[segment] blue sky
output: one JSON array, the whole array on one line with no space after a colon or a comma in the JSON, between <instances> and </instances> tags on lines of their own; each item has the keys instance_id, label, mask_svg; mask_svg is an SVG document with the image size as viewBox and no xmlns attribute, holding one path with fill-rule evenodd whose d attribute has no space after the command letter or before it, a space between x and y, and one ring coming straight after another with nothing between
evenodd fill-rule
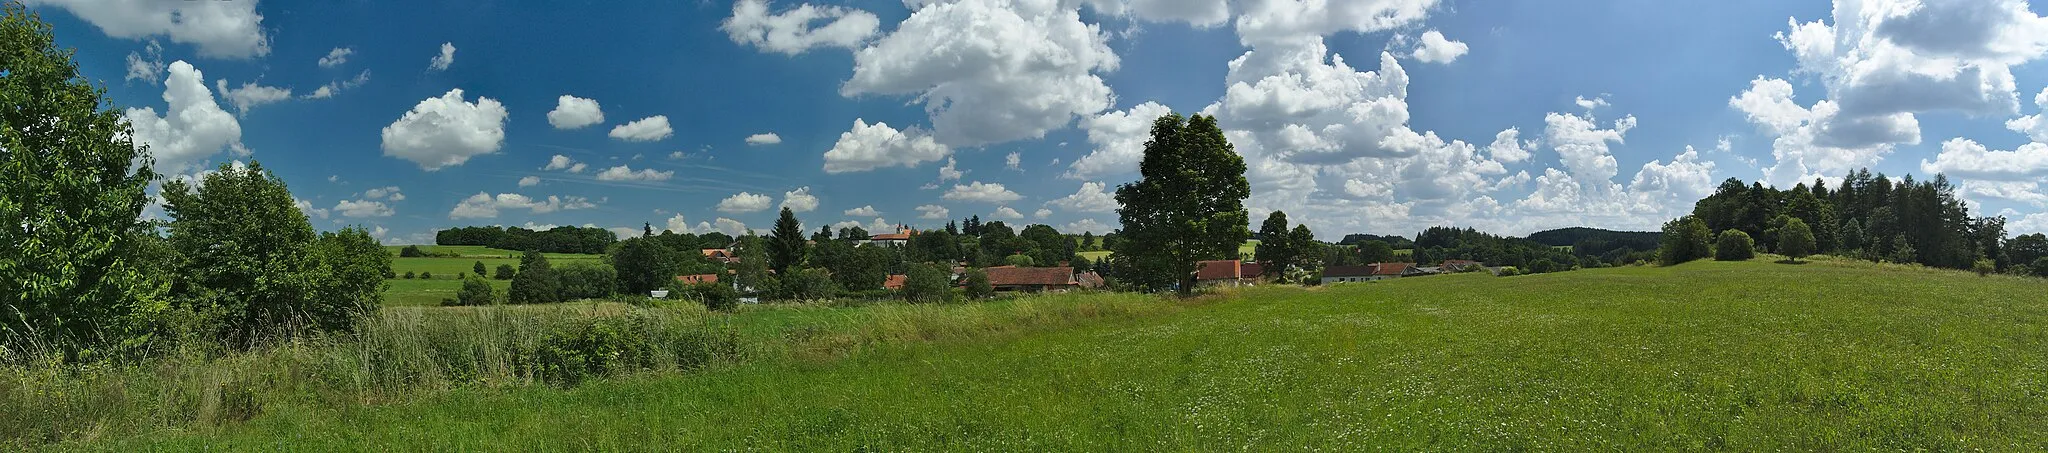
<instances>
[{"instance_id":1,"label":"blue sky","mask_svg":"<svg viewBox=\"0 0 2048 453\"><path fill-rule=\"evenodd\" d=\"M1347 233L1409 234L1431 225L1472 226L1513 235L1569 225L1651 230L1729 177L1787 185L1866 166L1892 174L1947 172L1981 215L2004 214L2015 232L2048 231L2048 121L2041 121L2048 33L2041 6L2010 0L1919 5L1909 1L1487 2L1452 0L995 0L659 2L571 2L546 6L483 2L143 2L130 8L95 0L29 1L131 120L167 175L188 178L219 163L255 159L285 179L318 229L365 225L389 243L429 242L434 229L477 224L714 230L765 229L785 203L808 223L938 226L965 216L1103 232L1116 225L1110 191L1133 178L1145 126L1162 111L1216 114L1252 170L1254 219L1279 208L1331 241Z\"/></svg>"}]
</instances>

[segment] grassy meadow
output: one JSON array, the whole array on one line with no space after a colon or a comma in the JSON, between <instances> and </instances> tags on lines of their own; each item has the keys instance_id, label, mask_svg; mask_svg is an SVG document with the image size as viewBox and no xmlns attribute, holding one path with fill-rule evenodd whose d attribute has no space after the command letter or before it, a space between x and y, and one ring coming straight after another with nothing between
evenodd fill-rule
<instances>
[{"instance_id":1,"label":"grassy meadow","mask_svg":"<svg viewBox=\"0 0 2048 453\"><path fill-rule=\"evenodd\" d=\"M1033 312L1034 328L1001 328L1002 323L937 323L947 335L901 326L888 335L833 333L983 312L1018 313L1016 305L776 309L758 308L725 319L751 319L743 344L776 344L781 352L694 372L637 374L574 386L458 387L426 397L388 404L278 405L242 423L97 438L78 449L274 449L937 450L1665 450L2040 450L2048 447L2048 281L1855 262L1780 264L1760 260L1601 269L1511 277L1459 274L1312 288L1262 287L1177 303L1128 295L1073 295L1023 299ZM805 348L836 344L867 345L805 354ZM893 341L828 340L840 335ZM874 309L910 311L875 316Z\"/></svg>"},{"instance_id":2,"label":"grassy meadow","mask_svg":"<svg viewBox=\"0 0 2048 453\"><path fill-rule=\"evenodd\" d=\"M422 306L439 305L444 298L453 298L461 286L460 275L472 273L477 262L484 263L488 279L500 264L518 267L521 252L480 246L421 246L421 250L429 252L456 252L462 257L399 257L398 253L405 246L385 246L392 257L392 269L395 275L432 273L433 279L387 279L389 286L386 290L384 304L390 306ZM552 265L558 266L583 260L600 260L604 255L588 254L544 253ZM509 288L509 281L491 280L501 297Z\"/></svg>"},{"instance_id":3,"label":"grassy meadow","mask_svg":"<svg viewBox=\"0 0 2048 453\"><path fill-rule=\"evenodd\" d=\"M1099 261L1113 254L1113 252L1106 250L1098 250L1096 251L1084 251L1076 252L1076 254L1093 261ZM1244 256L1252 256L1255 252L1257 246L1260 241L1255 239L1246 242L1239 247L1239 255Z\"/></svg>"}]
</instances>

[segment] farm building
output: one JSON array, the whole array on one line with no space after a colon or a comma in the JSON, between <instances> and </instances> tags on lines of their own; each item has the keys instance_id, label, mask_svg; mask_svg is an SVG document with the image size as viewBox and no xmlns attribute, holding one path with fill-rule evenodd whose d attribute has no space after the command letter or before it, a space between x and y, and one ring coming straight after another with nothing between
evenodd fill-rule
<instances>
[{"instance_id":1,"label":"farm building","mask_svg":"<svg viewBox=\"0 0 2048 453\"><path fill-rule=\"evenodd\" d=\"M1363 265L1361 266L1331 266L1324 269L1321 280L1322 285L1345 282L1358 282L1371 281L1374 271L1374 266Z\"/></svg>"},{"instance_id":2,"label":"farm building","mask_svg":"<svg viewBox=\"0 0 2048 453\"><path fill-rule=\"evenodd\" d=\"M1198 262L1198 269L1196 273L1196 286L1201 287L1236 287L1250 283L1243 272L1243 262L1239 260L1212 260Z\"/></svg>"},{"instance_id":3,"label":"farm building","mask_svg":"<svg viewBox=\"0 0 2048 453\"><path fill-rule=\"evenodd\" d=\"M1046 291L1063 291L1079 287L1071 267L1024 267L1002 266L983 269L987 276L992 287L997 291L1039 292Z\"/></svg>"}]
</instances>

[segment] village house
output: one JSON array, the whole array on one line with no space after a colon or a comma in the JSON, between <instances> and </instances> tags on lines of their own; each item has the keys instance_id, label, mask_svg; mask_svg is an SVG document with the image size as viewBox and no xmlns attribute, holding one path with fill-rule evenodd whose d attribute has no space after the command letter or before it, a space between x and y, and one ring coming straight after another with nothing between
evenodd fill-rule
<instances>
[{"instance_id":1,"label":"village house","mask_svg":"<svg viewBox=\"0 0 2048 453\"><path fill-rule=\"evenodd\" d=\"M884 289L893 290L902 290L907 280L907 275L903 274L894 274L888 275L883 285Z\"/></svg>"},{"instance_id":2,"label":"village house","mask_svg":"<svg viewBox=\"0 0 2048 453\"><path fill-rule=\"evenodd\" d=\"M1467 260L1444 260L1440 267L1445 272L1461 272L1485 267L1483 263L1477 261Z\"/></svg>"},{"instance_id":3,"label":"village house","mask_svg":"<svg viewBox=\"0 0 2048 453\"><path fill-rule=\"evenodd\" d=\"M1198 269L1196 273L1196 287L1237 287L1250 283L1243 272L1243 262L1239 260L1212 260L1198 262Z\"/></svg>"},{"instance_id":4,"label":"village house","mask_svg":"<svg viewBox=\"0 0 2048 453\"><path fill-rule=\"evenodd\" d=\"M1244 261L1240 266L1240 271L1241 277L1249 283L1258 281L1262 278L1265 272L1265 264L1256 262Z\"/></svg>"},{"instance_id":5,"label":"village house","mask_svg":"<svg viewBox=\"0 0 2048 453\"><path fill-rule=\"evenodd\" d=\"M904 225L898 225L896 232L892 233L871 235L868 239L857 242L860 244L876 244L886 246L903 246L907 245L911 237L919 232Z\"/></svg>"},{"instance_id":6,"label":"village house","mask_svg":"<svg viewBox=\"0 0 2048 453\"><path fill-rule=\"evenodd\" d=\"M1075 279L1072 267L1025 267L1002 266L982 269L987 275L992 287L997 291L1033 292L1056 291L1064 291L1079 287L1079 282Z\"/></svg>"},{"instance_id":7,"label":"village house","mask_svg":"<svg viewBox=\"0 0 2048 453\"><path fill-rule=\"evenodd\" d=\"M733 264L739 261L738 256L728 249L717 249L701 249L700 252L706 258L718 262L726 264Z\"/></svg>"}]
</instances>

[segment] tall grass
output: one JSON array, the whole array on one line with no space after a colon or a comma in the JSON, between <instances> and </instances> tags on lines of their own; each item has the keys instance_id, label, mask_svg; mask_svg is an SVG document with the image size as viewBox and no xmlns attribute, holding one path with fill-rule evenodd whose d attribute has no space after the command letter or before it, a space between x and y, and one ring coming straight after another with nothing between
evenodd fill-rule
<instances>
[{"instance_id":1,"label":"tall grass","mask_svg":"<svg viewBox=\"0 0 2048 453\"><path fill-rule=\"evenodd\" d=\"M144 360L69 364L37 354L14 354L0 366L0 449L99 439L163 430L205 432L280 408L383 404L405 401L460 388L503 388L544 385L573 386L587 379L634 374L670 374L762 360L834 360L880 344L955 339L1033 330L1102 318L1126 318L1177 310L1185 305L1137 295L1048 295L977 304L915 305L884 303L837 309L828 302L774 306L749 306L731 314L707 312L699 305L635 306L614 302L524 306L430 308L393 307L364 320L356 333L300 338L249 351L235 351L198 341L186 341Z\"/></svg>"}]
</instances>

